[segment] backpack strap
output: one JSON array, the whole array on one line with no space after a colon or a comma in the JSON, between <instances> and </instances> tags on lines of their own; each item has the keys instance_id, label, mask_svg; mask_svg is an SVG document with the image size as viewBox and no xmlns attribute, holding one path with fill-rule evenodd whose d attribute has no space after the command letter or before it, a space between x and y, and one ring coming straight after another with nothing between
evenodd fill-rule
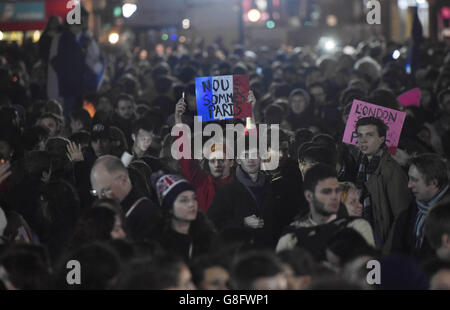
<instances>
[{"instance_id":1,"label":"backpack strap","mask_svg":"<svg viewBox=\"0 0 450 310\"><path fill-rule=\"evenodd\" d=\"M125 215L125 218L129 217L129 216L138 205L141 202L145 200L149 200L148 199L147 197L142 197L136 201L130 208Z\"/></svg>"}]
</instances>

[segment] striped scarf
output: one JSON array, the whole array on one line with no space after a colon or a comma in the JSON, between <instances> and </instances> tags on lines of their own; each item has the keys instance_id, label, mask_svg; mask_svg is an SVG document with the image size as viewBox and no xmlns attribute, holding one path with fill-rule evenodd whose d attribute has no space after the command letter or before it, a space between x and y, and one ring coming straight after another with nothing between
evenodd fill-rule
<instances>
[{"instance_id":1,"label":"striped scarf","mask_svg":"<svg viewBox=\"0 0 450 310\"><path fill-rule=\"evenodd\" d=\"M415 248L420 249L422 245L424 236L423 237L423 232L424 222L429 209L433 205L448 191L449 185L446 185L436 196L426 203L421 202L416 199L417 208L418 206L418 211L415 220L413 231L416 238Z\"/></svg>"},{"instance_id":2,"label":"striped scarf","mask_svg":"<svg viewBox=\"0 0 450 310\"><path fill-rule=\"evenodd\" d=\"M372 215L370 194L367 190L365 184L373 173L375 172L379 165L382 157L386 148L385 146L382 146L372 158L369 163L368 157L364 154L360 163L356 180L356 185L358 189L361 201L363 205L363 212L362 217L367 220L374 226Z\"/></svg>"}]
</instances>

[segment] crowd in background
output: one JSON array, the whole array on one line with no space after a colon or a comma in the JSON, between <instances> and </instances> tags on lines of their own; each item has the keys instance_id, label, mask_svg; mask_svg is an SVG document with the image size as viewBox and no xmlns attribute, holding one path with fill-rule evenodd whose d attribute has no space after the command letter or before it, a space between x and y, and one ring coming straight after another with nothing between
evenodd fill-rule
<instances>
[{"instance_id":1,"label":"crowd in background","mask_svg":"<svg viewBox=\"0 0 450 310\"><path fill-rule=\"evenodd\" d=\"M51 18L38 44L26 40L22 45L2 43L0 49L0 285L4 289L416 289L450 289L450 213L448 161L450 154L450 49L444 44L424 41L415 49L414 63L409 62L411 49L398 43L379 40L352 42L332 53L313 47L283 47L277 50L266 47L223 46L220 42L208 45L189 46L160 44L153 48L134 46L132 50L99 45L82 25L62 25L58 18ZM254 124L279 124L279 168L269 171L261 170L261 159L249 156L255 149L248 149L236 160L223 158L227 145L213 145L209 156L202 159L174 158L170 150L179 137L171 136L172 127L183 123L193 128L196 113L195 76L248 75ZM405 112L406 116L397 150L386 147L387 126L377 118L370 117L359 119L356 125L358 146L341 143L345 126L354 99ZM82 270L82 284L68 284L66 263L71 260L79 260ZM421 90L420 106L403 107L396 98L413 88ZM367 261L379 261L382 281L374 284L367 280ZM215 122L224 128L227 123L247 123L239 119ZM394 50L402 51L398 59L392 57Z\"/></svg>"}]
</instances>

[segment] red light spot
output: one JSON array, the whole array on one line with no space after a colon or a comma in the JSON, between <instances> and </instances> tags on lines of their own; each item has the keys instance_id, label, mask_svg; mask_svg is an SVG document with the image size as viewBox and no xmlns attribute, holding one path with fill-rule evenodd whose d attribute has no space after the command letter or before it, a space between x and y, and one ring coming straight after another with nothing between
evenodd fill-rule
<instances>
[{"instance_id":1,"label":"red light spot","mask_svg":"<svg viewBox=\"0 0 450 310\"><path fill-rule=\"evenodd\" d=\"M14 76L12 80L14 81L12 82L18 82L18 77L16 76Z\"/></svg>"}]
</instances>

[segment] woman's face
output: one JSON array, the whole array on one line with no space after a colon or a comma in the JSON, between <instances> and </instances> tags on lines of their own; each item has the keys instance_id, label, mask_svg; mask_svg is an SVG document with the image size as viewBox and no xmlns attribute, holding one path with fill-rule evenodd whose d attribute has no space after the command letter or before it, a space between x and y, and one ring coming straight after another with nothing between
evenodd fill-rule
<instances>
[{"instance_id":1,"label":"woman's face","mask_svg":"<svg viewBox=\"0 0 450 310\"><path fill-rule=\"evenodd\" d=\"M350 216L354 216L361 217L362 215L362 207L363 207L359 200L359 196L355 190L351 188L350 187L345 203L344 203L348 212Z\"/></svg>"},{"instance_id":2,"label":"woman's face","mask_svg":"<svg viewBox=\"0 0 450 310\"><path fill-rule=\"evenodd\" d=\"M180 193L174 202L173 209L173 216L176 220L189 221L193 221L197 218L198 204L196 194L194 191L188 190Z\"/></svg>"},{"instance_id":3,"label":"woman's face","mask_svg":"<svg viewBox=\"0 0 450 310\"><path fill-rule=\"evenodd\" d=\"M126 238L126 234L123 229L122 224L120 217L116 215L115 218L115 222L113 228L111 232L111 238L114 239L124 239Z\"/></svg>"},{"instance_id":4,"label":"woman's face","mask_svg":"<svg viewBox=\"0 0 450 310\"><path fill-rule=\"evenodd\" d=\"M291 99L290 104L291 102L291 107L292 111L296 114L300 114L306 109L307 105L305 98L301 95L294 95Z\"/></svg>"}]
</instances>

